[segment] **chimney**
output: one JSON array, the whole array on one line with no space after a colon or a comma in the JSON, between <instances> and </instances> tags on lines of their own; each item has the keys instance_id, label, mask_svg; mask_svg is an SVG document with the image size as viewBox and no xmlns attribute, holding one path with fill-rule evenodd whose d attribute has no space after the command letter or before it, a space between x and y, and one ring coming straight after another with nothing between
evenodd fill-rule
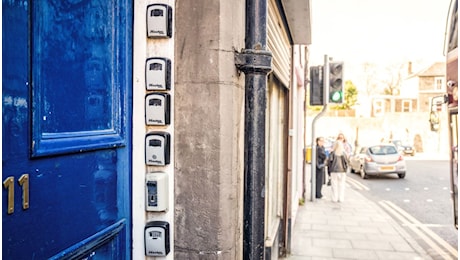
<instances>
[{"instance_id":1,"label":"chimney","mask_svg":"<svg viewBox=\"0 0 460 260\"><path fill-rule=\"evenodd\" d=\"M408 75L411 75L412 73L412 63L413 62L409 61L407 67L407 71Z\"/></svg>"}]
</instances>

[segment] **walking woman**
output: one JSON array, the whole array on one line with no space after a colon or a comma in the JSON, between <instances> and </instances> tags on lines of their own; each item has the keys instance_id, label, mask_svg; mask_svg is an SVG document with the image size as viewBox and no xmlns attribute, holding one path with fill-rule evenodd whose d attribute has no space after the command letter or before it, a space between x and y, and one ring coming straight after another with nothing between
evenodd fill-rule
<instances>
[{"instance_id":1,"label":"walking woman","mask_svg":"<svg viewBox=\"0 0 460 260\"><path fill-rule=\"evenodd\" d=\"M349 162L348 157L346 154L344 147L344 143L342 141L338 141L334 143L333 149L331 152L329 160L328 169L331 174L332 202L343 202L344 200L345 191L346 173Z\"/></svg>"}]
</instances>

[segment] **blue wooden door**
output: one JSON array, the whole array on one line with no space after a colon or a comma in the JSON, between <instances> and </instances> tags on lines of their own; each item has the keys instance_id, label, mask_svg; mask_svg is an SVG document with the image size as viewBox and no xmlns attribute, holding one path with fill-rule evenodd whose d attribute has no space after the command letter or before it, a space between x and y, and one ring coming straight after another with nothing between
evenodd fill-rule
<instances>
[{"instance_id":1,"label":"blue wooden door","mask_svg":"<svg viewBox=\"0 0 460 260\"><path fill-rule=\"evenodd\" d=\"M47 0L33 1L3 0L2 5L2 159L2 259L129 259L131 255L131 143L131 108L130 104L132 75L132 3L127 0Z\"/></svg>"}]
</instances>

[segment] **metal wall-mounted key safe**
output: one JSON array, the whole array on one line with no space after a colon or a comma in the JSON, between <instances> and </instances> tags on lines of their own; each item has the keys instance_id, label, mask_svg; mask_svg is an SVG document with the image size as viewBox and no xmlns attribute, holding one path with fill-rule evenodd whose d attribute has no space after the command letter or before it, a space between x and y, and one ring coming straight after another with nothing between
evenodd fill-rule
<instances>
[{"instance_id":1,"label":"metal wall-mounted key safe","mask_svg":"<svg viewBox=\"0 0 460 260\"><path fill-rule=\"evenodd\" d=\"M168 197L168 177L167 173L163 172L155 172L151 173L146 173L146 211L167 211L169 202Z\"/></svg>"},{"instance_id":2,"label":"metal wall-mounted key safe","mask_svg":"<svg viewBox=\"0 0 460 260\"><path fill-rule=\"evenodd\" d=\"M168 93L154 93L146 96L145 103L145 121L146 125L170 125L170 102L171 98Z\"/></svg>"},{"instance_id":3,"label":"metal wall-mounted key safe","mask_svg":"<svg viewBox=\"0 0 460 260\"><path fill-rule=\"evenodd\" d=\"M147 7L147 37L158 38L172 38L172 9L170 6L163 4L153 4L148 6Z\"/></svg>"},{"instance_id":4,"label":"metal wall-mounted key safe","mask_svg":"<svg viewBox=\"0 0 460 260\"><path fill-rule=\"evenodd\" d=\"M144 237L145 235L145 256L166 256L170 251L170 236L169 223L164 221L152 221L147 223L146 222Z\"/></svg>"},{"instance_id":5,"label":"metal wall-mounted key safe","mask_svg":"<svg viewBox=\"0 0 460 260\"><path fill-rule=\"evenodd\" d=\"M166 132L153 132L146 135L145 144L145 163L148 165L153 165L162 166L166 165L170 163L170 134Z\"/></svg>"},{"instance_id":6,"label":"metal wall-mounted key safe","mask_svg":"<svg viewBox=\"0 0 460 260\"><path fill-rule=\"evenodd\" d=\"M166 58L158 57L154 57L146 60L145 75L146 79L146 90L171 90L171 63L170 59Z\"/></svg>"}]
</instances>

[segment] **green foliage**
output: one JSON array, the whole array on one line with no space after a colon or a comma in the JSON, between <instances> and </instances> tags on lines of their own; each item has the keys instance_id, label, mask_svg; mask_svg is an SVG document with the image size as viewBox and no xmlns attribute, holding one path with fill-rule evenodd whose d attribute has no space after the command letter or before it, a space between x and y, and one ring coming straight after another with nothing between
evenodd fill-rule
<instances>
[{"instance_id":1,"label":"green foliage","mask_svg":"<svg viewBox=\"0 0 460 260\"><path fill-rule=\"evenodd\" d=\"M346 108L349 109L353 107L357 103L358 93L357 87L353 84L351 80L347 80L345 84L345 100Z\"/></svg>"}]
</instances>

